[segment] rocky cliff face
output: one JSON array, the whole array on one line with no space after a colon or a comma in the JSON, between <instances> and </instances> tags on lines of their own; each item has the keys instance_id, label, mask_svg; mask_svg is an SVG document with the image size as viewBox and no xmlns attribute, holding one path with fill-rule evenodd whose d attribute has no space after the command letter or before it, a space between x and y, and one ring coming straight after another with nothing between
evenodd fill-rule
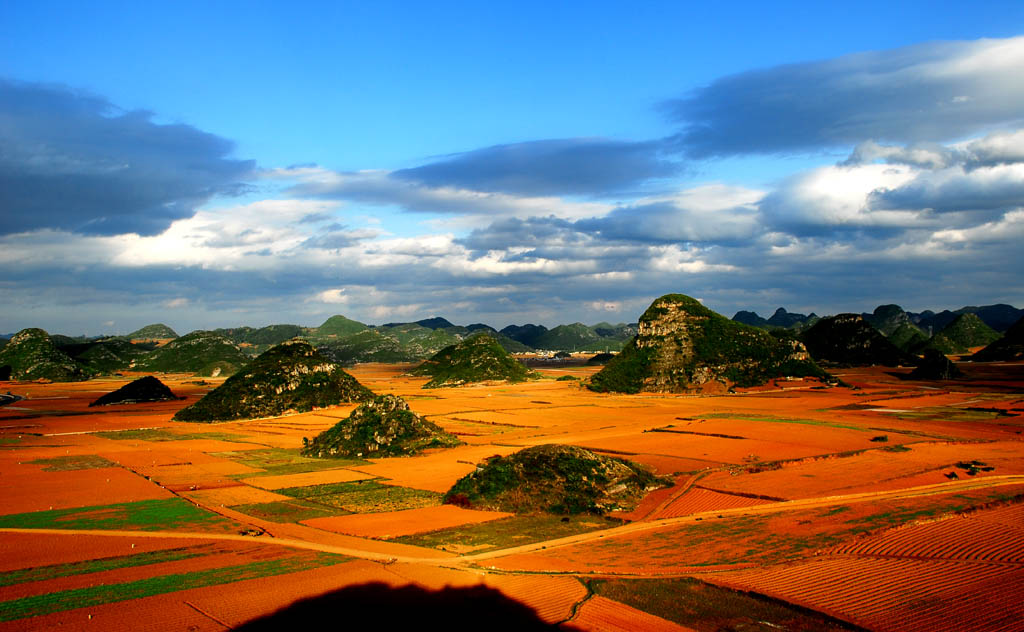
<instances>
[{"instance_id":1,"label":"rocky cliff face","mask_svg":"<svg viewBox=\"0 0 1024 632\"><path fill-rule=\"evenodd\" d=\"M638 392L722 392L733 386L753 386L778 376L824 376L824 372L814 364L803 345L794 338L778 337L768 332L732 321L685 295L671 294L657 299L640 318L637 336L600 372L592 378L590 388L600 391Z\"/></svg>"},{"instance_id":2,"label":"rocky cliff face","mask_svg":"<svg viewBox=\"0 0 1024 632\"><path fill-rule=\"evenodd\" d=\"M346 402L367 401L374 394L343 370L341 366L324 358L305 340L295 339L276 346L259 356L245 367L199 401L177 413L174 419L182 421L208 421L266 417L280 415L288 411L302 412Z\"/></svg>"}]
</instances>

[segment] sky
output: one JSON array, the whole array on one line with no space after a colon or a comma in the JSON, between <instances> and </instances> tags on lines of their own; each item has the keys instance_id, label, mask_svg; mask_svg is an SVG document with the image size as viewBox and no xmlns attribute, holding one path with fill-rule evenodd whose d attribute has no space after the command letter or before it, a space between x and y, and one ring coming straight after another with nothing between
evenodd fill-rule
<instances>
[{"instance_id":1,"label":"sky","mask_svg":"<svg viewBox=\"0 0 1024 632\"><path fill-rule=\"evenodd\" d=\"M0 1L0 334L32 326L70 335L123 333L160 321L179 331L277 323L316 326L335 313L374 325L442 316L457 324L633 323L654 299L668 292L688 294L728 317L741 310L834 314L896 303L913 312L1000 303L1024 306L1024 2L868 2L832 7L803 3L562 2L61 2Z\"/></svg>"}]
</instances>

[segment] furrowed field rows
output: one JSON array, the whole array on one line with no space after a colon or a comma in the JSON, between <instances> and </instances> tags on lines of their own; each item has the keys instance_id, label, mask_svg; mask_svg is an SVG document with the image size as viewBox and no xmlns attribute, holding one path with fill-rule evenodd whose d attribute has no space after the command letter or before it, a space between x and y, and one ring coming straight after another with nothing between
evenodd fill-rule
<instances>
[{"instance_id":1,"label":"furrowed field rows","mask_svg":"<svg viewBox=\"0 0 1024 632\"><path fill-rule=\"evenodd\" d=\"M1024 569L1000 564L857 558L824 558L801 564L732 573L709 579L716 583L761 593L835 615L871 629L886 630L929 629L917 627L919 609L940 620L954 615L962 605L964 593L971 593L988 586L999 586L998 601L1004 605L991 613L982 613L972 610L973 616L962 629L990 629L987 622L998 623L1010 609L1019 617L1024 617L1024 583Z\"/></svg>"},{"instance_id":2,"label":"furrowed field rows","mask_svg":"<svg viewBox=\"0 0 1024 632\"><path fill-rule=\"evenodd\" d=\"M701 488L694 488L655 515L652 519L679 517L701 512L752 506L767 503L771 501L724 493Z\"/></svg>"},{"instance_id":3,"label":"furrowed field rows","mask_svg":"<svg viewBox=\"0 0 1024 632\"><path fill-rule=\"evenodd\" d=\"M964 517L956 517L936 522L910 526L863 539L857 542L836 547L828 552L835 554L983 561L1010 563L1024 563L1024 529L1020 522L1012 523L1010 519L1019 518L1021 507L1011 507L982 512Z\"/></svg>"}]
</instances>

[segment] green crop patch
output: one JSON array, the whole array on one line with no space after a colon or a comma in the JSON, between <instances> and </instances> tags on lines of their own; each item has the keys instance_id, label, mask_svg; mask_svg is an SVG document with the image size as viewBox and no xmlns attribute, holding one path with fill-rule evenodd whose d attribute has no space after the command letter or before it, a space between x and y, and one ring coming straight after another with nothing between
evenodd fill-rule
<instances>
[{"instance_id":1,"label":"green crop patch","mask_svg":"<svg viewBox=\"0 0 1024 632\"><path fill-rule=\"evenodd\" d=\"M723 588L688 578L673 579L625 579L590 580L587 585L596 594L701 632L716 632L720 630L736 630L769 632L782 629L796 631L823 631L856 629L817 613L804 610L773 600Z\"/></svg>"},{"instance_id":2,"label":"green crop patch","mask_svg":"<svg viewBox=\"0 0 1024 632\"><path fill-rule=\"evenodd\" d=\"M299 454L299 450L290 450L279 448L267 448L254 450L211 453L211 456L226 458L246 466L262 469L264 472L244 474L242 477L278 475L304 473L336 468L351 465L364 465L369 462L358 458L340 459L321 459L305 457Z\"/></svg>"},{"instance_id":3,"label":"green crop patch","mask_svg":"<svg viewBox=\"0 0 1024 632\"><path fill-rule=\"evenodd\" d=\"M21 598L0 603L0 621L10 621L80 608L137 599L162 594L297 572L314 568L329 566L348 561L348 557L324 553L318 553L281 559L267 560L241 565L154 577L125 583L95 586Z\"/></svg>"},{"instance_id":4,"label":"green crop patch","mask_svg":"<svg viewBox=\"0 0 1024 632\"><path fill-rule=\"evenodd\" d=\"M216 514L200 508L180 498L168 498L99 506L41 511L0 516L0 527L13 528L43 528L89 530L96 529L141 530L206 529L220 527L235 527L234 523Z\"/></svg>"},{"instance_id":5,"label":"green crop patch","mask_svg":"<svg viewBox=\"0 0 1024 632\"><path fill-rule=\"evenodd\" d=\"M352 513L342 509L327 507L323 505L300 499L240 505L231 507L232 509L253 517L280 523L295 523L305 520L315 518L342 515Z\"/></svg>"},{"instance_id":6,"label":"green crop patch","mask_svg":"<svg viewBox=\"0 0 1024 632\"><path fill-rule=\"evenodd\" d=\"M29 462L31 464L44 465L43 471L69 471L117 467L116 464L102 457L95 455L77 455L75 456L64 456L52 458L37 459Z\"/></svg>"},{"instance_id":7,"label":"green crop patch","mask_svg":"<svg viewBox=\"0 0 1024 632\"><path fill-rule=\"evenodd\" d=\"M276 493L303 499L322 506L354 513L372 513L396 511L441 505L442 494L423 490L382 484L372 480L279 489Z\"/></svg>"},{"instance_id":8,"label":"green crop patch","mask_svg":"<svg viewBox=\"0 0 1024 632\"><path fill-rule=\"evenodd\" d=\"M706 418L720 418L747 421L759 421L775 423L782 423L806 425L828 427L866 432L871 430L863 427L821 420L784 418L761 415L736 415L729 413L710 413L712 414L702 415Z\"/></svg>"},{"instance_id":9,"label":"green crop patch","mask_svg":"<svg viewBox=\"0 0 1024 632\"><path fill-rule=\"evenodd\" d=\"M96 432L93 435L112 440L139 440L155 442L195 440L203 439L245 443L252 441L247 437L242 435L219 432L176 433L165 429L157 428L146 429Z\"/></svg>"},{"instance_id":10,"label":"green crop patch","mask_svg":"<svg viewBox=\"0 0 1024 632\"><path fill-rule=\"evenodd\" d=\"M0 573L0 587L100 572L176 561L209 555L211 551L211 545L201 545L194 547L185 547L141 553L132 555L111 557L72 563L59 564L11 571Z\"/></svg>"},{"instance_id":11,"label":"green crop patch","mask_svg":"<svg viewBox=\"0 0 1024 632\"><path fill-rule=\"evenodd\" d=\"M475 552L499 549L539 542L619 526L621 522L608 518L590 515L563 517L552 515L519 515L489 522L446 529L420 534L395 538L392 541L425 547L442 549L455 545L456 549L467 547Z\"/></svg>"}]
</instances>

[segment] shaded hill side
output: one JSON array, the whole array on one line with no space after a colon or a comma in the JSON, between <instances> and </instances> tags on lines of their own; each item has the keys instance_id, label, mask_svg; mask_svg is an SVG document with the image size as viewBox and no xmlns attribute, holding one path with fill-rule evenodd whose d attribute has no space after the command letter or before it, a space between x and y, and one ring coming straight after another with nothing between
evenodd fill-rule
<instances>
[{"instance_id":1,"label":"shaded hill side","mask_svg":"<svg viewBox=\"0 0 1024 632\"><path fill-rule=\"evenodd\" d=\"M1002 335L986 325L977 315L970 313L964 313L959 315L948 325L923 346L927 349L934 349L945 354L963 354L968 352L969 348L986 346L999 339Z\"/></svg>"},{"instance_id":2,"label":"shaded hill side","mask_svg":"<svg viewBox=\"0 0 1024 632\"><path fill-rule=\"evenodd\" d=\"M324 358L305 340L295 339L276 346L257 357L244 368L194 404L181 410L174 416L174 420L203 422L276 416L289 411L303 412L346 402L366 401L373 396L372 392L343 370L341 366Z\"/></svg>"},{"instance_id":3,"label":"shaded hill side","mask_svg":"<svg viewBox=\"0 0 1024 632\"><path fill-rule=\"evenodd\" d=\"M877 306L872 314L860 314L864 319L886 337L890 337L895 331L903 325L911 323L909 315L899 305L891 304Z\"/></svg>"},{"instance_id":4,"label":"shaded hill side","mask_svg":"<svg viewBox=\"0 0 1024 632\"><path fill-rule=\"evenodd\" d=\"M841 314L822 319L802 334L801 338L811 355L816 361L848 366L861 365L873 365L896 366L903 364L917 364L914 360L895 346L861 316L856 314Z\"/></svg>"},{"instance_id":5,"label":"shaded hill side","mask_svg":"<svg viewBox=\"0 0 1024 632\"><path fill-rule=\"evenodd\" d=\"M249 345L262 351L293 338L303 336L307 330L297 325L287 324L274 324L259 328L245 326L233 328L216 329L212 332L221 335L239 345Z\"/></svg>"},{"instance_id":6,"label":"shaded hill side","mask_svg":"<svg viewBox=\"0 0 1024 632\"><path fill-rule=\"evenodd\" d=\"M457 481L444 497L444 503L479 509L523 513L547 512L561 514L593 513L601 514L614 510L632 510L649 491L668 484L643 467L631 462L598 454L575 446L550 444L527 448L505 457L496 456L479 465L476 471Z\"/></svg>"},{"instance_id":7,"label":"shaded hill side","mask_svg":"<svg viewBox=\"0 0 1024 632\"><path fill-rule=\"evenodd\" d=\"M411 411L406 401L395 395L384 395L375 397L361 404L346 418L310 441L305 440L302 455L316 457L376 457L413 455L429 448L452 447L461 443L456 437Z\"/></svg>"},{"instance_id":8,"label":"shaded hill side","mask_svg":"<svg viewBox=\"0 0 1024 632\"><path fill-rule=\"evenodd\" d=\"M11 338L7 345L0 349L0 367L10 367L10 379L19 380L34 380L43 379L60 382L69 381L82 381L88 379L90 373L65 353L59 350L46 331L36 328L28 328L20 331Z\"/></svg>"},{"instance_id":9,"label":"shaded hill side","mask_svg":"<svg viewBox=\"0 0 1024 632\"><path fill-rule=\"evenodd\" d=\"M227 338L209 331L195 331L174 340L139 359L132 368L140 371L193 373L197 375L215 377L235 374L252 359Z\"/></svg>"},{"instance_id":10,"label":"shaded hill side","mask_svg":"<svg viewBox=\"0 0 1024 632\"><path fill-rule=\"evenodd\" d=\"M931 348L925 351L923 358L920 362L919 366L912 371L909 376L914 379L929 380L944 380L955 379L963 376L962 372L947 358L945 354L938 350Z\"/></svg>"},{"instance_id":11,"label":"shaded hill side","mask_svg":"<svg viewBox=\"0 0 1024 632\"><path fill-rule=\"evenodd\" d=\"M501 381L520 382L537 376L508 353L493 337L483 333L474 336L442 350L409 373L413 375L428 376L432 378L423 388L434 388L486 381Z\"/></svg>"},{"instance_id":12,"label":"shaded hill side","mask_svg":"<svg viewBox=\"0 0 1024 632\"><path fill-rule=\"evenodd\" d=\"M1002 338L990 344L970 357L971 361L980 361L984 362L993 361L1017 361L1024 360L1024 316L1006 331Z\"/></svg>"},{"instance_id":13,"label":"shaded hill side","mask_svg":"<svg viewBox=\"0 0 1024 632\"><path fill-rule=\"evenodd\" d=\"M100 341L62 345L59 348L88 370L96 374L110 374L129 368L132 364L153 351L157 343L140 343L134 344L125 339L109 339Z\"/></svg>"},{"instance_id":14,"label":"shaded hill side","mask_svg":"<svg viewBox=\"0 0 1024 632\"><path fill-rule=\"evenodd\" d=\"M128 404L177 400L182 398L175 396L172 391L158 379L152 376L145 376L129 383L112 392L105 394L89 404L90 407L107 405Z\"/></svg>"},{"instance_id":15,"label":"shaded hill side","mask_svg":"<svg viewBox=\"0 0 1024 632\"><path fill-rule=\"evenodd\" d=\"M638 335L598 373L592 377L589 386L592 390L634 393L642 391L671 392L721 391L733 386L754 386L778 376L827 376L812 360L798 340L777 337L766 331L732 321L712 311L690 297L678 293L657 298L640 318Z\"/></svg>"}]
</instances>

